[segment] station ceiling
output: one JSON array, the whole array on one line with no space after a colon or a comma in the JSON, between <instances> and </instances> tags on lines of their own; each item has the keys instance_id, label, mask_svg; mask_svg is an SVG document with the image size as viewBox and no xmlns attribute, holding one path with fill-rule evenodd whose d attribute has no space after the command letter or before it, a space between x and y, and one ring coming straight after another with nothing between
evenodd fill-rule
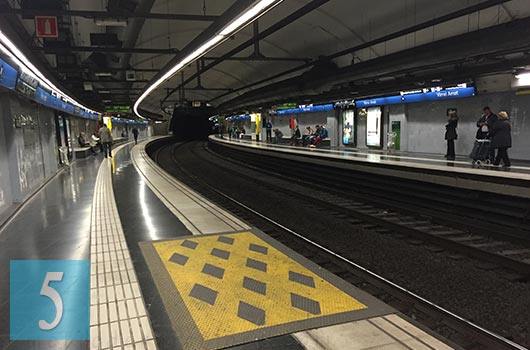
<instances>
[{"instance_id":1,"label":"station ceiling","mask_svg":"<svg viewBox=\"0 0 530 350\"><path fill-rule=\"evenodd\" d=\"M284 0L275 8L163 84L146 99L141 108L158 116L169 106L185 101L205 101L224 110L237 110L253 105L290 101L297 102L316 102L320 99L345 97L362 93L374 93L374 86L391 88L391 81L402 85L424 83L427 78L437 82L448 77L447 69L458 71L452 79L472 78L473 74L485 74L496 71L507 71L530 64L528 37L515 38L509 45L503 43L510 32L509 23L523 22L530 14L528 0L495 1L458 0L434 1L426 0ZM205 35L212 24L225 20L224 14L243 0L23 0L18 1L0 0L3 25L10 27L43 68L75 96L96 110L103 110L104 105L131 105L154 77L201 35ZM35 15L58 15L60 34L58 39L40 39L35 37ZM487 33L487 28L497 28L490 37L490 46L474 40L467 45L461 43L473 39L472 33ZM474 50L462 56L466 46ZM499 50L491 50L498 43Z\"/></svg>"}]
</instances>

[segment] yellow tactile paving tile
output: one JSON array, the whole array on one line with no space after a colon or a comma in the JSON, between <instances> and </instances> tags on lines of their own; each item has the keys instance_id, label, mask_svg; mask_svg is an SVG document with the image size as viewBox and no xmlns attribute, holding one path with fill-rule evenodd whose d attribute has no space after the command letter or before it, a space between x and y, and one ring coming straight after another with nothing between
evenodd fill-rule
<instances>
[{"instance_id":1,"label":"yellow tactile paving tile","mask_svg":"<svg viewBox=\"0 0 530 350\"><path fill-rule=\"evenodd\" d=\"M247 231L184 237L163 241L139 243L141 247L165 306L166 310L183 348L190 350L225 348L243 343L320 327L395 313L394 309L361 291L256 229Z\"/></svg>"},{"instance_id":2,"label":"yellow tactile paving tile","mask_svg":"<svg viewBox=\"0 0 530 350\"><path fill-rule=\"evenodd\" d=\"M204 236L172 241L155 243L154 247L158 253L203 337L207 340L301 320L363 309L368 307L355 299L250 232L244 232L225 236ZM170 261L175 254L188 258L184 265ZM251 306L240 306L240 301ZM194 297L194 287L199 295ZM232 243L223 243L223 238Z\"/></svg>"}]
</instances>

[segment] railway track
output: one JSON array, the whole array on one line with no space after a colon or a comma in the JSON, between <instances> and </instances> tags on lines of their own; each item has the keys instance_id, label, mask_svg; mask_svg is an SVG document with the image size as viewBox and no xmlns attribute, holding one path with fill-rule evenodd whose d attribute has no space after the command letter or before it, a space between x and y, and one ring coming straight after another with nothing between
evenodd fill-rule
<instances>
[{"instance_id":1,"label":"railway track","mask_svg":"<svg viewBox=\"0 0 530 350\"><path fill-rule=\"evenodd\" d=\"M415 320L444 335L465 349L473 350L478 349L493 349L497 350L512 349L526 349L517 344L484 329L438 306L353 262L348 259L288 228L249 207L205 182L187 170L178 160L174 153L184 145L166 145L151 153L156 162L163 163L169 161L160 159L169 157L177 166L177 172L172 174L217 204L230 211L235 215L268 234L297 252L363 290L368 292L392 306L410 318ZM335 215L351 215L341 212L340 208L350 208L373 218L376 213L361 203L347 203L342 199L334 204L341 204L330 214ZM358 224L374 230L373 224L366 224L362 219L352 218L352 220L360 220ZM330 203L337 199L330 195L320 202ZM299 196L295 189L291 189L291 194ZM390 232L391 228L380 228L384 231Z\"/></svg>"},{"instance_id":2,"label":"railway track","mask_svg":"<svg viewBox=\"0 0 530 350\"><path fill-rule=\"evenodd\" d=\"M530 280L530 239L522 237L530 237L530 231L524 233L523 228L530 225L522 218L513 218L514 209L510 217L488 222L489 227L485 228L483 222L477 225L477 221L469 217L475 212L462 209L460 216L439 211L430 204L432 197L418 194L411 200L414 205L403 204L404 199L397 201L389 199L384 193L389 184L375 192L366 193L337 190L350 187L340 181L340 177L335 176L335 180L321 183L319 174L314 175L320 180L316 181L307 179L303 175L306 168L299 168L295 171L296 175L282 164L276 164L272 167L282 171L271 171L271 166L265 161L258 166L248 158L239 159L239 153L226 155L215 152L222 159L215 165L240 176L251 176L244 168L252 167L273 177L277 181L269 181L269 185L279 187L287 194L307 197L313 201L317 201L331 211L331 215L348 215L362 224L371 225L379 231L403 235L409 238L412 244L428 244L484 261L483 267L487 269L506 268L518 274L510 278L522 281ZM503 226L504 221L521 222L521 227ZM226 162L235 162L241 166L236 172ZM453 199L443 198L444 203L457 202L461 199L458 197ZM297 182L285 184L286 175ZM518 229L518 236L514 237L509 231ZM306 194L308 185L313 189L310 196ZM418 200L419 196L427 199ZM489 204L492 208L498 205Z\"/></svg>"}]
</instances>

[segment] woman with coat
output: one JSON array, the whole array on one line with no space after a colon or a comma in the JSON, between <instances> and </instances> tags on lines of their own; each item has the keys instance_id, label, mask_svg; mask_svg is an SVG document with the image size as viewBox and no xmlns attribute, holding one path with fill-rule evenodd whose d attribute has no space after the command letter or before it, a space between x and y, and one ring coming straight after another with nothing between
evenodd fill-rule
<instances>
[{"instance_id":1,"label":"woman with coat","mask_svg":"<svg viewBox=\"0 0 530 350\"><path fill-rule=\"evenodd\" d=\"M506 111L502 111L498 113L498 118L489 133L489 137L491 140L491 147L498 150L498 152L493 164L497 166L500 165L501 159L505 167L510 167L511 165L510 160L508 156L507 149L512 146L511 131L511 127L508 115Z\"/></svg>"},{"instance_id":2,"label":"woman with coat","mask_svg":"<svg viewBox=\"0 0 530 350\"><path fill-rule=\"evenodd\" d=\"M446 127L445 140L447 140L447 152L445 157L449 160L455 160L455 145L454 141L458 138L457 131L456 131L458 124L458 117L455 111L449 114L449 118Z\"/></svg>"}]
</instances>

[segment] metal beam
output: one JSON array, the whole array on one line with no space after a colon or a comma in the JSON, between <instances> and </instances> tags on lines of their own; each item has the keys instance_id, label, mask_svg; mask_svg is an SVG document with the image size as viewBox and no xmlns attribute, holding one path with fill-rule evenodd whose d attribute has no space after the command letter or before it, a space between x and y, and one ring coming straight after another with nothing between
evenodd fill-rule
<instances>
[{"instance_id":1,"label":"metal beam","mask_svg":"<svg viewBox=\"0 0 530 350\"><path fill-rule=\"evenodd\" d=\"M233 57L233 56L249 47L255 45L256 40L262 40L287 26L302 17L320 7L331 0L313 0L308 4L282 19L260 33L258 33L250 39L230 51L207 65L198 72L192 75L179 86L169 92L166 97L162 100L162 104L168 98L182 87L194 80L199 75L211 69L224 61Z\"/></svg>"},{"instance_id":2,"label":"metal beam","mask_svg":"<svg viewBox=\"0 0 530 350\"><path fill-rule=\"evenodd\" d=\"M412 33L467 15L508 2L509 0L488 0L481 3L464 8L448 14L419 24L385 36L361 44L345 50L343 50L325 57L330 59L339 57L368 47ZM281 72L269 77L239 88L234 89L233 93L235 93L260 85L302 70L311 67L319 61L317 60ZM209 101L211 102L228 95L228 93L219 96Z\"/></svg>"},{"instance_id":3,"label":"metal beam","mask_svg":"<svg viewBox=\"0 0 530 350\"><path fill-rule=\"evenodd\" d=\"M64 84L79 83L87 82L94 83L106 84L111 83L146 83L150 80L137 80L133 81L121 80L104 80L84 79L69 79L67 80L62 80L60 81Z\"/></svg>"},{"instance_id":4,"label":"metal beam","mask_svg":"<svg viewBox=\"0 0 530 350\"><path fill-rule=\"evenodd\" d=\"M105 11L66 10L31 9L0 8L0 16L11 15L34 16L66 16L81 17L95 19L122 19L137 18L163 20L194 21L199 21L212 22L218 19L220 16L206 15L153 13L142 13L114 12L110 13Z\"/></svg>"},{"instance_id":5,"label":"metal beam","mask_svg":"<svg viewBox=\"0 0 530 350\"><path fill-rule=\"evenodd\" d=\"M48 54L79 52L85 52L118 53L139 54L174 55L181 51L177 49L155 48L133 48L86 46L74 46L70 47L35 47L32 49L42 51ZM254 55L247 57L230 57L226 58L220 57L203 57L202 60L209 61L217 61L221 60L228 61L274 61L297 62L307 62L311 61L311 58L282 57L269 57L260 55L255 57ZM156 70L158 73L160 70Z\"/></svg>"},{"instance_id":6,"label":"metal beam","mask_svg":"<svg viewBox=\"0 0 530 350\"><path fill-rule=\"evenodd\" d=\"M172 48L167 49L155 48L134 48L112 47L86 46L74 46L72 47L33 47L32 50L43 51L48 54L53 54L62 53L62 54L74 52L87 52L94 53L92 52L107 53L115 53L138 54L161 54L174 55L180 52L180 50Z\"/></svg>"},{"instance_id":7,"label":"metal beam","mask_svg":"<svg viewBox=\"0 0 530 350\"><path fill-rule=\"evenodd\" d=\"M153 68L126 68L110 67L102 68L95 70L90 67L81 67L77 68L65 67L55 67L49 70L60 73L65 73L98 72L124 72L128 71L141 72L151 72L158 73L161 69Z\"/></svg>"}]
</instances>

